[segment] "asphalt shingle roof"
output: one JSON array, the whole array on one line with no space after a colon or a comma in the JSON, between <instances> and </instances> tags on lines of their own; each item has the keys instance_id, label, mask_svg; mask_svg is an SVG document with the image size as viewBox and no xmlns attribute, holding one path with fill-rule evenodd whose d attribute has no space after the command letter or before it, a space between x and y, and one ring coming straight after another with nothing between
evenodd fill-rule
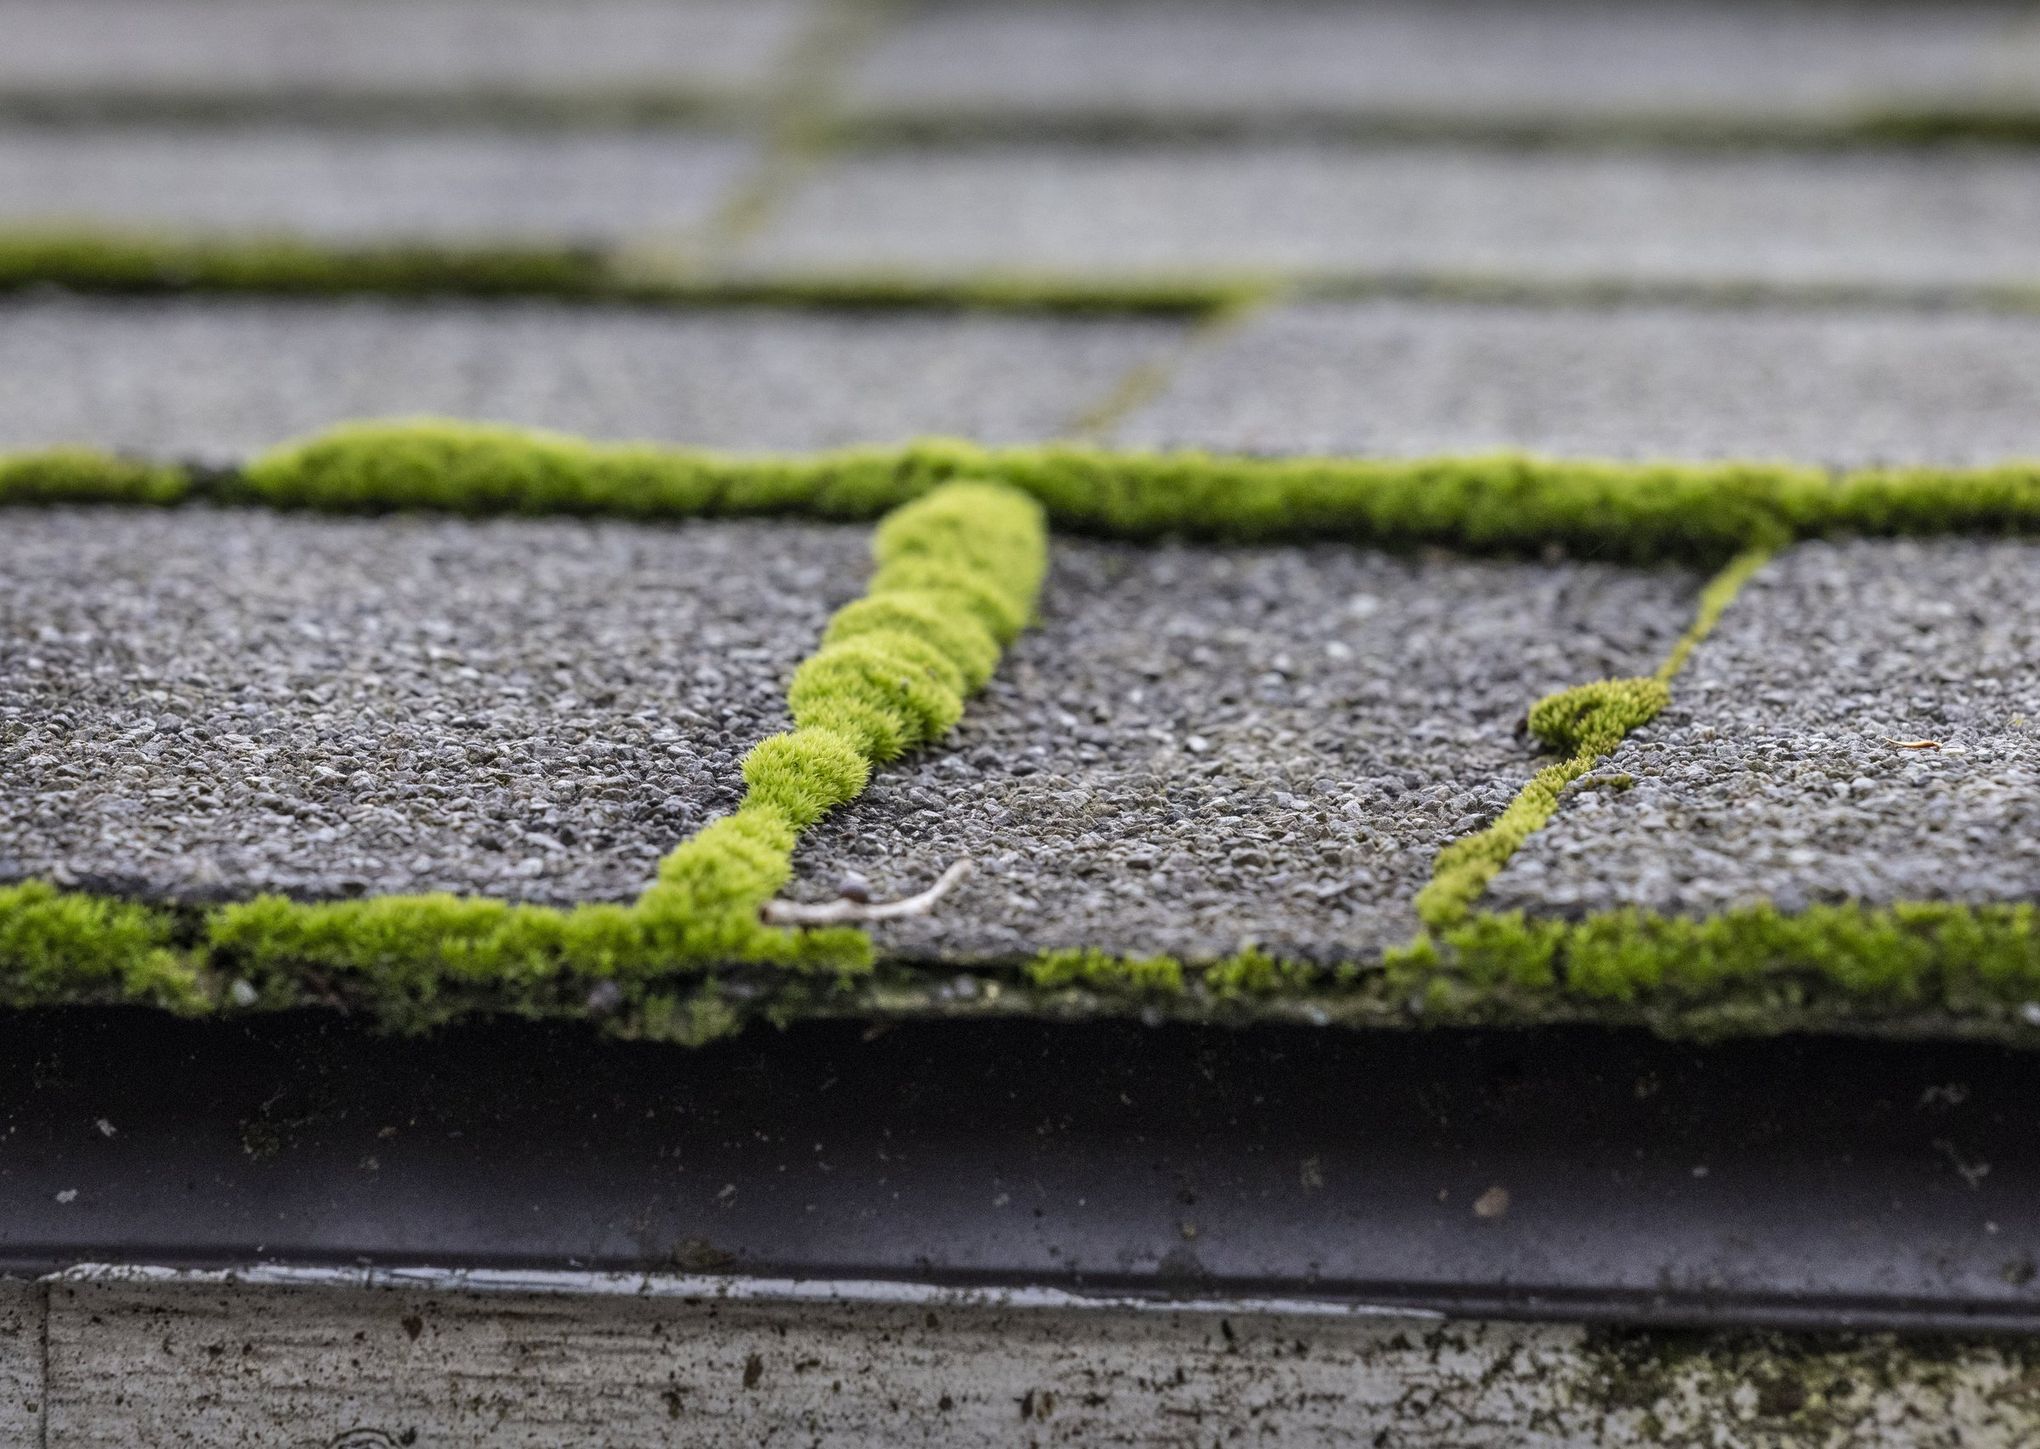
<instances>
[{"instance_id":1,"label":"asphalt shingle roof","mask_svg":"<svg viewBox=\"0 0 2040 1449\"><path fill-rule=\"evenodd\" d=\"M350 418L427 413L758 454L949 435L978 441L1415 458L1520 448L1562 457L1975 467L2040 456L2040 28L2028 6L1238 5L1162 0L1093 5L635 4L189 0L54 7L0 4L0 273L152 298L24 294L0 300L0 447L77 444L224 468L196 485L233 499L237 467L277 442ZM1473 557L1383 552L1356 511L1292 545L1055 538L1043 612L947 743L886 765L794 853L791 897L822 905L848 874L905 893L967 855L980 871L929 915L880 927L876 946L919 964L1019 963L1045 948L1211 960L1251 943L1292 961L1372 966L1446 920L1417 904L1439 848L1506 830L1583 741L1615 731L1476 905L1569 921L1607 908L2031 901L2030 547L1995 539L1803 541L1757 570L1711 636L1702 589L1722 539L1767 544L1723 482L1722 525L1629 548L1626 507L1685 475L1642 473L1542 534L1506 526L1537 484L1499 462L1435 475L1438 504ZM867 529L829 522L281 518L248 508L15 512L3 537L0 872L143 896L349 895L446 887L562 904L628 899L668 849L739 800L741 752L785 723L789 675L868 578ZM592 505L554 453L401 440L359 504L459 477L468 506L631 511L644 500L628 459ZM765 463L696 507L867 519L965 455L936 450L797 485ZM1096 531L1138 533L1124 460L1046 453L999 464ZM1271 533L1254 479L1185 469L1186 507ZM1846 518L1874 532L1937 532L1932 478L1898 500L1859 487ZM946 615L884 616L943 673L991 646ZM2030 523L2031 468L1964 481L1964 519ZM1517 729L1539 697L1608 677L1628 682L1572 701L1540 742ZM117 235L155 258L139 273L95 244ZM849 768L811 737L799 769ZM557 845L511 849L505 822Z\"/></svg>"}]
</instances>

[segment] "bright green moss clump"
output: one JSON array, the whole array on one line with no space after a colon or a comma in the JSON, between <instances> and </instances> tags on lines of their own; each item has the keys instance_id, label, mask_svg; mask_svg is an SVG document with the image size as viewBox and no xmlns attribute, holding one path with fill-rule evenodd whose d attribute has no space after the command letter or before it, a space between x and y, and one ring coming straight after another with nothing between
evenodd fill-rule
<instances>
[{"instance_id":1,"label":"bright green moss clump","mask_svg":"<svg viewBox=\"0 0 2040 1449\"><path fill-rule=\"evenodd\" d=\"M192 481L179 472L76 451L0 461L0 481L17 472L30 483L0 484L0 502L174 501L184 497L360 514L422 508L469 514L580 514L649 519L776 515L848 520L875 519L947 482L969 479L1003 484L1035 499L1058 529L1139 540L1172 535L1231 542L1342 539L1387 548L1442 546L1479 554L1535 554L1554 548L1611 562L1724 561L1744 552L1820 535L2040 532L2040 461L1966 470L1878 470L1839 475L1793 465L1624 463L1498 455L1433 459L1248 458L1118 452L1077 445L987 449L952 439L787 456L731 454L647 444L610 444L498 425L419 420L353 424L260 454L238 473Z\"/></svg>"},{"instance_id":2,"label":"bright green moss clump","mask_svg":"<svg viewBox=\"0 0 2040 1449\"><path fill-rule=\"evenodd\" d=\"M1430 880L1414 902L1421 923L1434 931L1464 922L1480 894L1530 835L1545 825L1557 810L1564 790L1585 775L1632 731L1654 719L1670 702L1670 683L1702 639L1711 631L1741 588L1772 554L1761 546L1739 555L1703 589L1694 623L1684 632L1657 671L1650 677L1593 682L1551 695L1531 706L1526 722L1530 734L1565 758L1537 772L1493 824L1442 849Z\"/></svg>"},{"instance_id":3,"label":"bright green moss clump","mask_svg":"<svg viewBox=\"0 0 2040 1449\"><path fill-rule=\"evenodd\" d=\"M747 793L739 809L671 852L636 909L639 919L686 957L861 969L870 963L870 938L852 929L787 932L762 926L757 911L788 881L797 833L862 791L871 768L943 736L960 718L966 696L987 680L1002 650L1031 616L1046 567L1046 531L1038 506L1008 488L967 482L947 485L890 515L874 537L876 571L866 596L839 611L825 631L823 646L797 669L788 692L795 729L760 743L743 762Z\"/></svg>"},{"instance_id":4,"label":"bright green moss clump","mask_svg":"<svg viewBox=\"0 0 2040 1449\"><path fill-rule=\"evenodd\" d=\"M88 448L70 447L0 457L0 506L87 503L165 506L182 502L190 494L191 480L183 468L134 460Z\"/></svg>"},{"instance_id":5,"label":"bright green moss clump","mask_svg":"<svg viewBox=\"0 0 2040 1449\"><path fill-rule=\"evenodd\" d=\"M1534 705L1529 714L1529 730L1546 745L1565 753L1565 758L1537 772L1492 825L1441 850L1431 880L1417 896L1416 909L1425 926L1435 929L1463 921L1473 902L1526 839L1554 815L1565 787L1588 772L1600 757L1613 751L1629 731L1653 719L1669 702L1669 688L1655 677L1598 681L1549 696Z\"/></svg>"},{"instance_id":6,"label":"bright green moss clump","mask_svg":"<svg viewBox=\"0 0 2040 1449\"><path fill-rule=\"evenodd\" d=\"M1057 528L1135 540L1170 535L1239 542L1339 538L1385 547L1446 546L1477 553L1532 553L1554 546L1595 558L1641 563L1671 560L1723 561L1750 549L1823 534L2040 531L2040 463L1961 471L1899 470L1831 476L1818 469L1768 464L1615 463L1502 455L1412 460L1243 458L1117 452L1075 445L993 449L947 440L781 457L727 454L640 444L596 444L568 437L486 425L418 421L352 425L260 455L221 496L277 506L369 512L421 506L461 512L581 513L647 517L780 514L845 519L874 518L946 481L967 478L999 482L1034 497Z\"/></svg>"},{"instance_id":7,"label":"bright green moss clump","mask_svg":"<svg viewBox=\"0 0 2040 1449\"><path fill-rule=\"evenodd\" d=\"M16 1005L87 1001L141 1001L182 1011L203 1006L207 1000L187 954L177 948L174 919L167 913L125 902L61 892L42 882L29 882L0 889L0 1002Z\"/></svg>"},{"instance_id":8,"label":"bright green moss clump","mask_svg":"<svg viewBox=\"0 0 2040 1449\"><path fill-rule=\"evenodd\" d=\"M357 512L422 507L473 513L599 513L641 518L770 513L835 518L872 518L950 479L975 478L999 481L1037 499L1057 527L1108 536L1142 538L1174 534L1236 541L1346 537L1389 547L1441 544L1479 552L1526 552L1558 544L1598 556L1639 560L1726 557L1755 536L1784 536L1791 517L1813 517L1827 482L1819 472L1788 467L1560 462L1505 456L1435 460L1248 459L1117 453L1074 445L990 450L948 440L786 457L735 455L641 445L610 445L504 427L419 421L352 425L259 456L226 496L278 506ZM2040 479L2035 480L2031 513L2040 524Z\"/></svg>"},{"instance_id":9,"label":"bright green moss clump","mask_svg":"<svg viewBox=\"0 0 2040 1449\"><path fill-rule=\"evenodd\" d=\"M1761 905L1696 919L1622 909L1575 922L1525 917L1519 913L1475 916L1440 933L1435 943L1398 961L1392 971L1404 984L1426 991L1431 1009L1455 1016L1492 1010L1499 991L1598 1006L1640 1007L1674 1016L1683 1010L1743 1005L1753 1026L1768 1013L1787 1026L1795 1014L1846 1004L1848 1012L1870 1020L1879 1014L1958 1013L1984 1007L2019 1007L2040 995L2040 915L2031 904L1981 905L1919 901L1883 907L1824 905L1789 914Z\"/></svg>"}]
</instances>

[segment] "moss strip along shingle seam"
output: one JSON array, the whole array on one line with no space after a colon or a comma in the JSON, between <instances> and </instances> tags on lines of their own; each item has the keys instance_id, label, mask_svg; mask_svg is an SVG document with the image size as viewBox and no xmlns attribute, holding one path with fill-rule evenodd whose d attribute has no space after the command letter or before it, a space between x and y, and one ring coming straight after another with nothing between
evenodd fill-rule
<instances>
[{"instance_id":1,"label":"moss strip along shingle seam","mask_svg":"<svg viewBox=\"0 0 2040 1449\"><path fill-rule=\"evenodd\" d=\"M797 836L826 812L860 794L873 767L945 735L1032 613L1046 567L1046 529L1037 504L997 483L948 482L887 515L874 537L875 574L865 595L838 611L787 689L794 729L758 743L742 763L746 792L738 808L673 849L635 905L590 904L567 910L440 894L307 904L274 895L191 913L63 893L36 881L0 890L0 999L14 1005L85 999L138 999L190 1010L227 1000L278 1006L325 999L365 1008L387 1021L411 1024L472 1005L535 1011L585 999L592 982L609 982L640 1018L674 977L725 967L766 966L841 979L870 969L873 948L865 933L848 927L793 932L763 925L759 910L788 881Z\"/></svg>"},{"instance_id":2,"label":"moss strip along shingle seam","mask_svg":"<svg viewBox=\"0 0 2040 1449\"><path fill-rule=\"evenodd\" d=\"M1419 920L1428 931L1462 924L1485 888L1531 834L1542 828L1558 809L1565 790L1616 749L1630 732L1653 720L1670 702L1672 681L1745 584L1775 551L1759 546L1737 556L1702 590L1694 621L1651 676L1600 680L1551 694L1530 707L1526 721L1529 733L1564 757L1536 773L1492 824L1447 846L1439 853L1431 881L1418 893L1415 904Z\"/></svg>"},{"instance_id":3,"label":"moss strip along shingle seam","mask_svg":"<svg viewBox=\"0 0 2040 1449\"><path fill-rule=\"evenodd\" d=\"M1264 458L1125 452L1074 444L989 449L948 439L789 456L731 454L647 444L608 444L495 425L424 421L352 424L260 454L239 471L211 472L69 448L0 457L0 504L216 502L350 513L424 509L466 514L597 515L647 519L748 515L867 521L960 477L1000 482L1034 498L1057 529L1128 540L1180 536L1233 543L1342 539L1387 548L1441 546L1477 554L1534 555L1554 548L1609 562L1723 562L1748 549L1816 536L2040 533L2040 460L1972 468L1867 469L1837 474L1796 464L1611 462L1498 455L1432 459Z\"/></svg>"},{"instance_id":4,"label":"moss strip along shingle seam","mask_svg":"<svg viewBox=\"0 0 2040 1449\"><path fill-rule=\"evenodd\" d=\"M1281 109L1204 106L1191 102L1163 106L1107 102L1046 107L1000 103L859 104L834 121L835 144L853 152L1024 145L1106 149L1267 144L1490 146L1516 148L1630 148L1680 152L1922 147L1959 144L2023 148L2040 144L2040 109L2025 103L1927 106L1869 103L1828 115L1739 115L1723 110L1596 112L1586 114L1428 111L1304 105Z\"/></svg>"},{"instance_id":5,"label":"moss strip along shingle seam","mask_svg":"<svg viewBox=\"0 0 2040 1449\"><path fill-rule=\"evenodd\" d=\"M1650 278L1612 274L1568 278L1452 269L1237 268L1086 271L994 267L932 270L911 267L750 269L710 262L699 245L677 248L649 240L518 243L400 240L348 244L290 235L204 235L0 223L0 293L53 287L84 294L167 296L530 298L589 304L687 308L759 306L795 308L1023 312L1069 315L1204 316L1277 300L1353 301L1371 299L1588 308L1654 304L1701 308L1967 308L2020 313L2040 312L2040 280L1979 283L1830 282L1817 280ZM763 191L739 197L710 231L741 230L750 207L769 201L770 178Z\"/></svg>"},{"instance_id":6,"label":"moss strip along shingle seam","mask_svg":"<svg viewBox=\"0 0 2040 1449\"><path fill-rule=\"evenodd\" d=\"M1073 314L1202 315L1268 296L1276 289L1268 279L1246 277L1060 278L991 272L967 278L932 278L903 273L765 275L705 274L693 258L623 245L436 243L338 244L291 237L197 237L88 229L79 231L0 226L0 292L46 287L109 295L240 295L320 298L339 296L526 298L621 305L699 307L760 305L811 308L1036 311Z\"/></svg>"}]
</instances>

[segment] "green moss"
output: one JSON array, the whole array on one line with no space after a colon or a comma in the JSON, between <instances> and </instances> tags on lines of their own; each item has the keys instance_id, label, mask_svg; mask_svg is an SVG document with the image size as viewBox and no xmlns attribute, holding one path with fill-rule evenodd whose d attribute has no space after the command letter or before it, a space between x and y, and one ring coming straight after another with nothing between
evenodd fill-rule
<instances>
[{"instance_id":1,"label":"green moss","mask_svg":"<svg viewBox=\"0 0 2040 1449\"><path fill-rule=\"evenodd\" d=\"M0 457L0 507L78 503L166 506L184 501L192 490L188 472L175 466L135 460L84 447L66 447Z\"/></svg>"},{"instance_id":2,"label":"green moss","mask_svg":"<svg viewBox=\"0 0 2040 1449\"><path fill-rule=\"evenodd\" d=\"M1035 503L999 485L959 482L944 485L889 515L873 539L876 570L867 596L841 611L788 690L795 729L760 742L742 762L746 793L737 810L673 849L637 903L560 909L441 894L308 904L270 895L204 912L182 947L174 946L170 914L27 885L0 894L0 994L20 1002L106 992L186 1004L202 999L201 978L233 983L265 1006L329 1000L372 1010L386 1020L414 1027L479 1007L532 1011L579 1010L594 982L610 982L624 1019L661 1031L698 1033L728 1016L728 1007L671 990L674 975L758 965L839 979L870 969L871 941L856 929L782 930L763 925L759 909L787 882L799 832L862 791L873 765L940 738L996 663L999 649L1030 617L1046 565L1046 528Z\"/></svg>"},{"instance_id":3,"label":"green moss","mask_svg":"<svg viewBox=\"0 0 2040 1449\"><path fill-rule=\"evenodd\" d=\"M1841 476L1789 465L1625 463L1551 460L1511 455L1411 460L1230 458L1196 454L1119 453L1079 446L986 449L948 439L793 456L739 455L639 444L604 444L506 427L421 420L351 425L262 454L215 490L225 500L353 512L427 507L469 513L564 513L656 517L789 514L842 519L872 519L950 480L970 478L1001 483L1034 497L1056 526L1076 532L1140 539L1173 534L1229 541L1342 538L1386 547L1447 546L1477 553L1533 553L1553 547L1617 561L1725 560L1753 548L1824 534L2040 531L2040 463L1980 469L1878 471Z\"/></svg>"},{"instance_id":4,"label":"green moss","mask_svg":"<svg viewBox=\"0 0 2040 1449\"><path fill-rule=\"evenodd\" d=\"M1207 992L1221 1000L1271 997L1306 990L1318 973L1307 963L1280 959L1253 946L1207 966L1200 977Z\"/></svg>"},{"instance_id":5,"label":"green moss","mask_svg":"<svg viewBox=\"0 0 2040 1449\"><path fill-rule=\"evenodd\" d=\"M1465 923L1477 899L1528 837L1551 820L1567 788L1587 775L1603 756L1612 753L1628 733L1655 718L1670 703L1670 683L1746 582L1772 554L1768 546L1742 552L1702 590L1695 618L1651 677L1598 681L1556 693L1533 704L1525 721L1530 734L1565 758L1538 771L1491 825L1444 848L1437 857L1432 878L1414 900L1418 918L1427 930L1442 930Z\"/></svg>"},{"instance_id":6,"label":"green moss","mask_svg":"<svg viewBox=\"0 0 2040 1449\"><path fill-rule=\"evenodd\" d=\"M545 130L671 125L735 130L758 121L756 100L740 93L669 86L563 88L499 86L415 89L380 84L342 91L323 87L280 94L266 86L244 91L220 86L181 88L154 85L138 89L66 87L61 89L0 91L0 123L45 126L306 126L398 131L419 127L456 126Z\"/></svg>"},{"instance_id":7,"label":"green moss","mask_svg":"<svg viewBox=\"0 0 2040 1449\"><path fill-rule=\"evenodd\" d=\"M338 247L287 238L215 240L106 231L0 230L0 289L55 285L82 292L141 294L194 292L324 296L363 293L399 296L430 294L596 298L614 294L623 283L617 264L595 250L553 247L403 245Z\"/></svg>"},{"instance_id":8,"label":"green moss","mask_svg":"<svg viewBox=\"0 0 2040 1449\"><path fill-rule=\"evenodd\" d=\"M181 1010L200 1008L207 1000L189 954L177 948L177 920L168 912L128 903L63 892L38 881L0 888L0 1001L16 1006L85 1001L135 1001Z\"/></svg>"},{"instance_id":9,"label":"green moss","mask_svg":"<svg viewBox=\"0 0 2040 1449\"><path fill-rule=\"evenodd\" d=\"M1060 529L1132 540L1174 535L1233 542L1342 538L1390 549L1440 545L1474 553L1533 554L1555 548L1614 562L1720 561L1805 536L2040 532L2040 462L1961 470L1869 470L1837 476L1791 465L1618 463L1502 455L1420 460L1278 459L1114 452L1080 445L990 449L948 439L791 456L731 454L644 444L600 444L556 434L491 425L422 420L352 424L260 454L238 473L194 480L180 471L78 450L0 458L0 502L176 501L199 494L224 502L355 513L421 508L471 514L570 514L654 518L787 515L842 520L872 520L950 481L976 478L1029 494ZM969 610L997 635L1012 628L1011 611L938 557L899 559L894 581L968 595ZM895 612L890 626L925 633L933 626ZM839 638L876 626L868 612L843 625Z\"/></svg>"},{"instance_id":10,"label":"green moss","mask_svg":"<svg viewBox=\"0 0 2040 1449\"><path fill-rule=\"evenodd\" d=\"M1064 949L1042 953L1026 964L1023 971L1030 984L1044 991L1054 992L1074 987L1096 992L1142 996L1174 996L1184 990L1184 969L1181 962L1168 956L1121 957L1093 949Z\"/></svg>"},{"instance_id":11,"label":"green moss","mask_svg":"<svg viewBox=\"0 0 2040 1449\"><path fill-rule=\"evenodd\" d=\"M1045 109L978 102L967 106L866 107L833 123L837 144L867 149L1009 145L1018 140L1061 147L1111 148L1309 141L1336 144L1468 142L1515 147L1669 147L1687 151L1920 146L1956 143L2028 146L2040 140L2040 113L2029 107L1983 103L1930 108L1894 103L1818 116L1740 116L1720 111L1630 110L1620 114L1509 114L1504 111L1466 113L1291 107L1276 111L1175 104L1167 109L1106 103Z\"/></svg>"},{"instance_id":12,"label":"green moss","mask_svg":"<svg viewBox=\"0 0 2040 1449\"><path fill-rule=\"evenodd\" d=\"M0 228L0 290L55 286L78 292L123 295L198 294L329 297L342 295L516 297L675 307L767 306L829 309L950 310L1201 316L1265 296L1271 284L1252 278L1081 279L994 273L962 278L932 278L893 273L819 274L775 278L707 275L694 269L688 258L623 247L458 243L345 245L285 237L224 238L107 231Z\"/></svg>"},{"instance_id":13,"label":"green moss","mask_svg":"<svg viewBox=\"0 0 2040 1449\"><path fill-rule=\"evenodd\" d=\"M1416 897L1417 915L1427 928L1438 929L1464 921L1474 901L1527 838L1551 819L1567 786L1588 773L1602 756L1613 751L1628 732L1655 717L1669 702L1669 689L1656 677L1598 681L1549 696L1532 707L1528 716L1529 730L1548 746L1564 752L1567 757L1538 771L1491 825L1446 847L1437 857L1432 878Z\"/></svg>"}]
</instances>

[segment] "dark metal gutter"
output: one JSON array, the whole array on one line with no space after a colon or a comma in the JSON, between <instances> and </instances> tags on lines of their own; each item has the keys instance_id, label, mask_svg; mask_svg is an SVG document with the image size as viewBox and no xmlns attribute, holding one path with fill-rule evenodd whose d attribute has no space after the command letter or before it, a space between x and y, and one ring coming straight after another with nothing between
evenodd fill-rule
<instances>
[{"instance_id":1,"label":"dark metal gutter","mask_svg":"<svg viewBox=\"0 0 2040 1449\"><path fill-rule=\"evenodd\" d=\"M413 1040L372 1037L331 1014L190 1023L144 1012L74 1012L0 1017L0 1271L41 1274L84 1262L220 1268L261 1263L623 1271L1063 1289L1084 1293L1365 1303L1491 1316L1660 1324L2040 1331L2040 1057L1983 1045L1791 1038L1701 1046L1589 1029L1432 1033L965 1022L870 1028L838 1021L759 1031L701 1049L607 1041L590 1029L505 1022Z\"/></svg>"}]
</instances>

